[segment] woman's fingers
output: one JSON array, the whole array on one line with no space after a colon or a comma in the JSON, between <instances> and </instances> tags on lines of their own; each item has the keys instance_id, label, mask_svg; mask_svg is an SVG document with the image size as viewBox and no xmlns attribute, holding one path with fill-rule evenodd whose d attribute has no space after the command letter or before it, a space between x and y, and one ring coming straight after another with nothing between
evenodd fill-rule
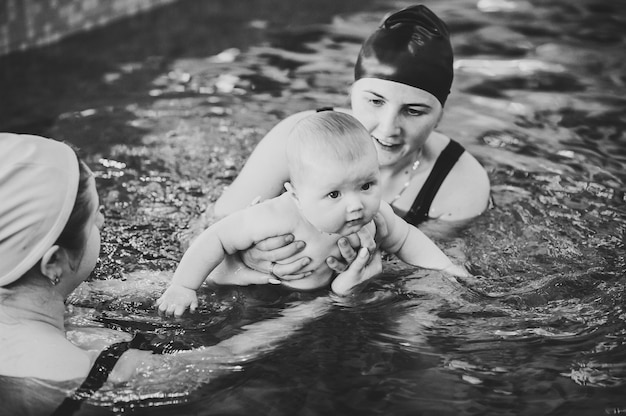
<instances>
[{"instance_id":1,"label":"woman's fingers","mask_svg":"<svg viewBox=\"0 0 626 416\"><path fill-rule=\"evenodd\" d=\"M262 251L270 251L275 250L288 245L294 241L294 236L290 234L285 235L277 236L267 238L255 244L256 248Z\"/></svg>"},{"instance_id":2,"label":"woman's fingers","mask_svg":"<svg viewBox=\"0 0 626 416\"><path fill-rule=\"evenodd\" d=\"M358 244L358 240L354 241L355 242L351 241L350 237L357 237L353 234L348 237L343 237L339 239L338 244L339 250L342 257L344 261L348 264L352 263L352 262L357 256L357 249L361 246Z\"/></svg>"},{"instance_id":3,"label":"woman's fingers","mask_svg":"<svg viewBox=\"0 0 626 416\"><path fill-rule=\"evenodd\" d=\"M260 242L248 249L240 253L240 257L245 265L250 268L269 275L271 264L288 259L304 249L306 245L303 241L293 241L293 235L284 235L286 236L271 237ZM282 268L279 272L281 276L286 274L297 273L303 265L300 262L305 261L304 266L311 260L306 258L302 258L292 262L290 267Z\"/></svg>"},{"instance_id":4,"label":"woman's fingers","mask_svg":"<svg viewBox=\"0 0 626 416\"><path fill-rule=\"evenodd\" d=\"M281 264L277 263L273 263L270 267L270 271L272 276L277 278L281 280L296 280L308 276L311 272L302 272L300 271L310 263L311 259L307 257L296 260L291 263Z\"/></svg>"},{"instance_id":5,"label":"woman's fingers","mask_svg":"<svg viewBox=\"0 0 626 416\"><path fill-rule=\"evenodd\" d=\"M333 281L331 285L332 290L337 294L342 296L350 294L355 287L377 275L382 272L382 264L379 252L375 252L371 260L369 252L366 248L360 248L358 255L354 260L348 269L344 272L339 274Z\"/></svg>"},{"instance_id":6,"label":"woman's fingers","mask_svg":"<svg viewBox=\"0 0 626 416\"><path fill-rule=\"evenodd\" d=\"M295 242L274 249L270 251L265 251L267 260L272 261L278 261L287 259L296 254L304 249L305 245L304 241L295 241Z\"/></svg>"},{"instance_id":7,"label":"woman's fingers","mask_svg":"<svg viewBox=\"0 0 626 416\"><path fill-rule=\"evenodd\" d=\"M364 227L356 233L351 234L338 240L338 247L342 258L332 257L328 257L326 260L327 265L334 271L338 273L342 273L346 271L357 257L358 251L361 248L365 248L370 253L374 253L376 250L376 245L373 237L369 231Z\"/></svg>"},{"instance_id":8,"label":"woman's fingers","mask_svg":"<svg viewBox=\"0 0 626 416\"><path fill-rule=\"evenodd\" d=\"M338 240L338 247L340 252L341 258L333 257L328 257L326 260L327 265L334 271L337 273L341 273L347 270L349 266L357 256L357 250L359 246L359 239L356 234L352 234L347 237L343 237Z\"/></svg>"},{"instance_id":9,"label":"woman's fingers","mask_svg":"<svg viewBox=\"0 0 626 416\"><path fill-rule=\"evenodd\" d=\"M329 257L326 259L326 263L329 267L330 268L337 273L341 273L345 271L348 267L347 263L343 262L338 259L334 257Z\"/></svg>"}]
</instances>

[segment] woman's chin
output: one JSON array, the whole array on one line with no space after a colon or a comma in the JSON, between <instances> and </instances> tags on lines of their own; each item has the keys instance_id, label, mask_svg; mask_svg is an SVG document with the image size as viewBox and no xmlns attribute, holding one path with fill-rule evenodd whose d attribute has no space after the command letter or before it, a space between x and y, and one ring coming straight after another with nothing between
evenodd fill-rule
<instances>
[{"instance_id":1,"label":"woman's chin","mask_svg":"<svg viewBox=\"0 0 626 416\"><path fill-rule=\"evenodd\" d=\"M394 152L383 150L378 149L378 163L381 168L393 166L400 160L402 159L403 153L400 151Z\"/></svg>"}]
</instances>

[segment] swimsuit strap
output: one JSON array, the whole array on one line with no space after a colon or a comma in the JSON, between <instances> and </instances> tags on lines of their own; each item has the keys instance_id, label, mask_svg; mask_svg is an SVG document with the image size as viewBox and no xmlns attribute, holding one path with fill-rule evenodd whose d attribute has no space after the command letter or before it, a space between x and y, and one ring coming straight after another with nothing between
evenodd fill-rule
<instances>
[{"instance_id":1,"label":"swimsuit strap","mask_svg":"<svg viewBox=\"0 0 626 416\"><path fill-rule=\"evenodd\" d=\"M51 416L69 416L75 413L80 407L83 401L87 399L103 386L122 354L131 348L143 350L151 350L155 352L156 348L150 344L142 334L137 333L131 341L120 342L111 345L101 352L95 361L88 375L84 381L71 396L67 397L55 411Z\"/></svg>"},{"instance_id":2,"label":"swimsuit strap","mask_svg":"<svg viewBox=\"0 0 626 416\"><path fill-rule=\"evenodd\" d=\"M444 149L438 157L426 181L414 201L410 209L404 218L409 223L416 225L427 220L429 211L432 203L443 182L459 158L465 150L459 143L451 139L449 143Z\"/></svg>"}]
</instances>

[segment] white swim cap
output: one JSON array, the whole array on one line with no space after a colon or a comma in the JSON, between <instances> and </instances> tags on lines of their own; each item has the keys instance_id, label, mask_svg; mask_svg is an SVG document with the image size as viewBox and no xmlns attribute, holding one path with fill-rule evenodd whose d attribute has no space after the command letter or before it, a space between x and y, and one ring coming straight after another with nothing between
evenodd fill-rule
<instances>
[{"instance_id":1,"label":"white swim cap","mask_svg":"<svg viewBox=\"0 0 626 416\"><path fill-rule=\"evenodd\" d=\"M78 190L79 176L78 160L75 153L68 145L54 140L31 135L22 135L7 133L0 133L0 287L10 284L19 278L39 261L44 254L55 242L63 231L73 209Z\"/></svg>"}]
</instances>

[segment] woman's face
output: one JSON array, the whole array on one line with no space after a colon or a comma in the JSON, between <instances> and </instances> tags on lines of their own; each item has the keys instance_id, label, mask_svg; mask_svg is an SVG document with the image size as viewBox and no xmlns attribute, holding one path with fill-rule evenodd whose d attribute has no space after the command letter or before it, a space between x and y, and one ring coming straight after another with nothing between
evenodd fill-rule
<instances>
[{"instance_id":1,"label":"woman's face","mask_svg":"<svg viewBox=\"0 0 626 416\"><path fill-rule=\"evenodd\" d=\"M421 149L442 116L442 108L439 102L432 94L420 89L396 82L374 78L363 78L356 81L352 86L351 103L353 114L367 129L374 141L378 154L379 165L383 168L391 166L401 161L411 162L416 152Z\"/></svg>"},{"instance_id":2,"label":"woman's face","mask_svg":"<svg viewBox=\"0 0 626 416\"><path fill-rule=\"evenodd\" d=\"M101 242L100 231L104 224L104 216L101 209L95 183L95 179L91 175L89 187L89 191L91 195L91 204L92 212L85 226L86 245L79 259L78 263L74 268L76 276L76 286L86 279L94 269L99 255Z\"/></svg>"}]
</instances>

